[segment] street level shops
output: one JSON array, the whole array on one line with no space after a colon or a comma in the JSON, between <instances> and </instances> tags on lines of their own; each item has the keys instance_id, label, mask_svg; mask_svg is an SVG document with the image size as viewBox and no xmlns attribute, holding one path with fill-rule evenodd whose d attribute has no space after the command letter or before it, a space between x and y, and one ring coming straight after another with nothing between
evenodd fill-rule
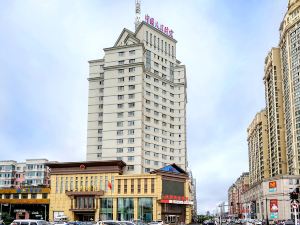
<instances>
[{"instance_id":1,"label":"street level shops","mask_svg":"<svg viewBox=\"0 0 300 225\"><path fill-rule=\"evenodd\" d=\"M50 204L49 218L52 222L56 217L63 215L72 220L120 220L140 219L144 221L163 220L167 223L191 223L191 216L192 202L188 199L191 199L191 190L189 180L187 173L175 164L170 165L154 171L150 173L138 174L123 174L125 165L124 161L101 161L97 162L51 163L47 164L51 169L51 181Z\"/></svg>"},{"instance_id":2,"label":"street level shops","mask_svg":"<svg viewBox=\"0 0 300 225\"><path fill-rule=\"evenodd\" d=\"M48 194L50 193L50 188L25 187L21 188L13 189L0 189L0 212L2 216L5 213L9 214L12 218L19 219L48 219L49 203L50 202Z\"/></svg>"}]
</instances>

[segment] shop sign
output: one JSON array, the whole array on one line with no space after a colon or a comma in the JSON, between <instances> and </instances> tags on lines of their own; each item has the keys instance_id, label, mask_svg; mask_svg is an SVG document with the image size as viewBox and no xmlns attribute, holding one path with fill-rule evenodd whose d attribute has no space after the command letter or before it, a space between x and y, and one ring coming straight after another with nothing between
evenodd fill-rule
<instances>
[{"instance_id":1,"label":"shop sign","mask_svg":"<svg viewBox=\"0 0 300 225\"><path fill-rule=\"evenodd\" d=\"M192 205L193 203L193 202L188 200L188 197L182 196L166 195L164 195L160 202L162 203L175 204L179 204Z\"/></svg>"},{"instance_id":2,"label":"shop sign","mask_svg":"<svg viewBox=\"0 0 300 225\"><path fill-rule=\"evenodd\" d=\"M278 219L278 212L271 212L270 215L270 219Z\"/></svg>"},{"instance_id":3,"label":"shop sign","mask_svg":"<svg viewBox=\"0 0 300 225\"><path fill-rule=\"evenodd\" d=\"M270 181L269 184L269 192L276 192L277 190L277 185L276 181Z\"/></svg>"},{"instance_id":4,"label":"shop sign","mask_svg":"<svg viewBox=\"0 0 300 225\"><path fill-rule=\"evenodd\" d=\"M38 215L40 213L36 211L34 211L30 214L34 215Z\"/></svg>"},{"instance_id":5,"label":"shop sign","mask_svg":"<svg viewBox=\"0 0 300 225\"><path fill-rule=\"evenodd\" d=\"M163 199L170 200L174 200L187 201L188 199L188 197L183 196L169 195L165 195L164 194Z\"/></svg>"},{"instance_id":6,"label":"shop sign","mask_svg":"<svg viewBox=\"0 0 300 225\"><path fill-rule=\"evenodd\" d=\"M155 28L166 34L168 36L172 38L173 38L174 31L168 27L163 25L164 24L161 24L153 18L148 15L145 15L145 22Z\"/></svg>"},{"instance_id":7,"label":"shop sign","mask_svg":"<svg viewBox=\"0 0 300 225\"><path fill-rule=\"evenodd\" d=\"M32 187L28 188L19 188L21 187L17 188L16 193L41 193L42 189L40 188L36 188Z\"/></svg>"},{"instance_id":8,"label":"shop sign","mask_svg":"<svg viewBox=\"0 0 300 225\"><path fill-rule=\"evenodd\" d=\"M25 213L27 211L24 209L15 209L14 212L17 213Z\"/></svg>"},{"instance_id":9,"label":"shop sign","mask_svg":"<svg viewBox=\"0 0 300 225\"><path fill-rule=\"evenodd\" d=\"M273 213L278 213L278 200L276 199L270 199L270 212Z\"/></svg>"}]
</instances>

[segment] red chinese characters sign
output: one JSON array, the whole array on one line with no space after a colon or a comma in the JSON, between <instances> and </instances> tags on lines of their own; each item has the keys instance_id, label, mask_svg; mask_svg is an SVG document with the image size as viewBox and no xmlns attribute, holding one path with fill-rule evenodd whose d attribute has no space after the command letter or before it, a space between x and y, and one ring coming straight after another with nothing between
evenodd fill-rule
<instances>
[{"instance_id":1,"label":"red chinese characters sign","mask_svg":"<svg viewBox=\"0 0 300 225\"><path fill-rule=\"evenodd\" d=\"M180 204L191 205L194 203L191 201L189 201L188 197L182 196L168 195L164 195L160 201L161 203L174 204Z\"/></svg>"},{"instance_id":2,"label":"red chinese characters sign","mask_svg":"<svg viewBox=\"0 0 300 225\"><path fill-rule=\"evenodd\" d=\"M174 31L168 27L163 25L164 24L158 24L160 23L153 18L148 15L145 15L145 21L148 25L149 24L159 30L167 35L172 38L173 38Z\"/></svg>"},{"instance_id":3,"label":"red chinese characters sign","mask_svg":"<svg viewBox=\"0 0 300 225\"><path fill-rule=\"evenodd\" d=\"M276 199L270 199L270 212L278 212L278 200Z\"/></svg>"}]
</instances>

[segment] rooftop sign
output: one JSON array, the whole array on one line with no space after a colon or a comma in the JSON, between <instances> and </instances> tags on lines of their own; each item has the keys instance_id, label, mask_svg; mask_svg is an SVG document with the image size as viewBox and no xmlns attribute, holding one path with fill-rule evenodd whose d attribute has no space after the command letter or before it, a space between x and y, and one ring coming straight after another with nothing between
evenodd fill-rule
<instances>
[{"instance_id":1,"label":"rooftop sign","mask_svg":"<svg viewBox=\"0 0 300 225\"><path fill-rule=\"evenodd\" d=\"M145 16L145 22L150 25L154 27L167 35L172 38L173 38L174 31L168 27L163 25L164 24L161 24L153 18L151 17L147 14Z\"/></svg>"}]
</instances>

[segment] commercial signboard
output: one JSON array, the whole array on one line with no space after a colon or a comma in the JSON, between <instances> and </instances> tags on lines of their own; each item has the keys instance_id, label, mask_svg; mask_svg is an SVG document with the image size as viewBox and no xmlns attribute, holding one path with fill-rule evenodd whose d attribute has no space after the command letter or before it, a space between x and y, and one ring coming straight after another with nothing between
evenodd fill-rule
<instances>
[{"instance_id":1,"label":"commercial signboard","mask_svg":"<svg viewBox=\"0 0 300 225\"><path fill-rule=\"evenodd\" d=\"M270 181L269 184L269 192L276 192L277 190L277 182L275 181Z\"/></svg>"},{"instance_id":2,"label":"commercial signboard","mask_svg":"<svg viewBox=\"0 0 300 225\"><path fill-rule=\"evenodd\" d=\"M168 36L172 38L173 38L174 31L168 27L162 24L161 24L156 20L148 15L145 15L145 22L150 25L154 27L162 32Z\"/></svg>"},{"instance_id":3,"label":"commercial signboard","mask_svg":"<svg viewBox=\"0 0 300 225\"><path fill-rule=\"evenodd\" d=\"M278 200L276 199L270 199L270 212L273 213L278 213Z\"/></svg>"}]
</instances>

